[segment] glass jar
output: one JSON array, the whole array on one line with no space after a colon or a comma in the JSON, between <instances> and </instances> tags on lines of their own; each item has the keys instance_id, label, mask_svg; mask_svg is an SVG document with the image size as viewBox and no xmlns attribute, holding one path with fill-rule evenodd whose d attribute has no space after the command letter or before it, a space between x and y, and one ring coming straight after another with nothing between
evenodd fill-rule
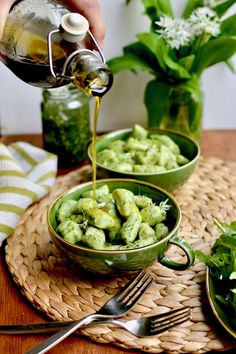
<instances>
[{"instance_id":1,"label":"glass jar","mask_svg":"<svg viewBox=\"0 0 236 354\"><path fill-rule=\"evenodd\" d=\"M48 90L47 88L42 91L41 113L42 117L43 139L44 149L57 155L58 157L58 167L62 168L66 168L77 165L87 158L87 149L88 143L91 137L89 104L90 98L85 92L78 89L72 85L62 87Z\"/></svg>"}]
</instances>

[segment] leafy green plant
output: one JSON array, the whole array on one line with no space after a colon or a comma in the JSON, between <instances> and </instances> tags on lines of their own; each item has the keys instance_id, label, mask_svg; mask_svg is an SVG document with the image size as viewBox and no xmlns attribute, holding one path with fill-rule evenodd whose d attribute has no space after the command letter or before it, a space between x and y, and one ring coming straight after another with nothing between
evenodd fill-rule
<instances>
[{"instance_id":1,"label":"leafy green plant","mask_svg":"<svg viewBox=\"0 0 236 354\"><path fill-rule=\"evenodd\" d=\"M196 258L197 258L207 266L209 267L211 274L215 279L217 281L218 289L220 289L219 293L215 294L216 299L225 306L228 310L236 314L236 221L231 222L230 224L222 223L214 218L213 220L214 224L216 225L220 232L220 236L213 245L211 254L209 255L203 253L202 251L198 250L195 251Z\"/></svg>"},{"instance_id":2,"label":"leafy green plant","mask_svg":"<svg viewBox=\"0 0 236 354\"><path fill-rule=\"evenodd\" d=\"M144 14L150 18L150 28L149 32L137 34L137 41L128 45L123 48L123 55L112 59L108 63L114 74L126 70L130 70L134 72L147 72L154 76L153 80L149 81L145 89L144 100L148 113L150 117L149 126L159 126L174 86L183 83L187 91L192 97L199 96L199 79L204 70L220 62L225 62L232 71L234 71L232 61L230 60L236 51L236 14L226 17L228 11L236 1L236 0L187 0L181 18L174 18L171 0L141 0L144 7ZM133 0L126 0L127 5ZM192 121L193 125L198 123Z\"/></svg>"}]
</instances>

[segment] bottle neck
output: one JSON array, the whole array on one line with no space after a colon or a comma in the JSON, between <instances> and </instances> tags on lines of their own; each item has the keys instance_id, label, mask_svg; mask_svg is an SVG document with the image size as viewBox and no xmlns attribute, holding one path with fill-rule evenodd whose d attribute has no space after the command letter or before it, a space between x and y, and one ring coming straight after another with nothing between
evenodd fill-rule
<instances>
[{"instance_id":1,"label":"bottle neck","mask_svg":"<svg viewBox=\"0 0 236 354\"><path fill-rule=\"evenodd\" d=\"M106 63L102 62L100 58L93 52L89 50L80 50L76 53L75 51L73 54L65 64L64 69L64 73L67 77L70 76L72 82L75 86L80 87L89 94L93 96L97 96L101 97L111 88L113 81L113 76L109 68Z\"/></svg>"}]
</instances>

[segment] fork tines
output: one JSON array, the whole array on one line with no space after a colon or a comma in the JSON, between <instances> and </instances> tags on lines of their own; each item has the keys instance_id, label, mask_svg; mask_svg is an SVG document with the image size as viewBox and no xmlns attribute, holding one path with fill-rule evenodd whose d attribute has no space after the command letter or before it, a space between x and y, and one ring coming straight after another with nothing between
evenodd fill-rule
<instances>
[{"instance_id":1,"label":"fork tines","mask_svg":"<svg viewBox=\"0 0 236 354\"><path fill-rule=\"evenodd\" d=\"M120 300L128 305L132 303L137 301L143 294L146 290L152 283L154 279L154 275L144 270L143 270L130 282L127 284L125 289L119 297Z\"/></svg>"},{"instance_id":2,"label":"fork tines","mask_svg":"<svg viewBox=\"0 0 236 354\"><path fill-rule=\"evenodd\" d=\"M167 330L190 319L191 315L191 311L190 307L183 307L168 312L163 314L157 315L152 321L151 326L151 330L153 334L157 334Z\"/></svg>"}]
</instances>

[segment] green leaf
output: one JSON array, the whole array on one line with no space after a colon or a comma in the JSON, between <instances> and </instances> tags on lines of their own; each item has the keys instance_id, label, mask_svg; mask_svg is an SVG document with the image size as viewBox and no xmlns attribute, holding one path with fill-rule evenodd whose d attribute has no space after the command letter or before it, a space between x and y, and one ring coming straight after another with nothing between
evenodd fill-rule
<instances>
[{"instance_id":1,"label":"green leaf","mask_svg":"<svg viewBox=\"0 0 236 354\"><path fill-rule=\"evenodd\" d=\"M149 17L152 21L153 21L157 20L159 17L165 14L171 16L173 16L173 12L170 0L142 0L145 10L145 12Z\"/></svg>"},{"instance_id":2,"label":"green leaf","mask_svg":"<svg viewBox=\"0 0 236 354\"><path fill-rule=\"evenodd\" d=\"M148 64L146 63L141 59L133 55L131 55L127 54L120 57L117 57L107 61L107 64L110 68L114 74L122 71L129 70L144 72L142 71L152 72L152 70Z\"/></svg>"},{"instance_id":3,"label":"green leaf","mask_svg":"<svg viewBox=\"0 0 236 354\"><path fill-rule=\"evenodd\" d=\"M221 27L221 31L222 35L232 36L236 36L236 14L235 14L222 21Z\"/></svg>"},{"instance_id":4,"label":"green leaf","mask_svg":"<svg viewBox=\"0 0 236 354\"><path fill-rule=\"evenodd\" d=\"M230 59L225 62L230 71L234 74L236 74L236 71L233 61Z\"/></svg>"},{"instance_id":5,"label":"green leaf","mask_svg":"<svg viewBox=\"0 0 236 354\"><path fill-rule=\"evenodd\" d=\"M233 248L236 249L236 238L233 236L228 234L225 234L221 235L221 236L220 240L223 246L228 247L231 249Z\"/></svg>"},{"instance_id":6,"label":"green leaf","mask_svg":"<svg viewBox=\"0 0 236 354\"><path fill-rule=\"evenodd\" d=\"M148 126L151 127L155 127L159 126L168 106L169 98L169 94L171 89L171 85L169 85L166 83L161 82L156 79L154 80L149 82L147 85L145 90L144 101L148 114Z\"/></svg>"},{"instance_id":7,"label":"green leaf","mask_svg":"<svg viewBox=\"0 0 236 354\"><path fill-rule=\"evenodd\" d=\"M158 73L162 70L155 55L154 54L150 49L146 47L146 45L140 42L136 42L132 44L125 47L124 48L123 50L125 55L132 55L137 57L147 64L153 71L154 73Z\"/></svg>"},{"instance_id":8,"label":"green leaf","mask_svg":"<svg viewBox=\"0 0 236 354\"><path fill-rule=\"evenodd\" d=\"M184 67L177 63L170 57L169 52L170 50L168 45L164 40L164 39L155 33L144 33L137 36L141 43L142 43L155 55L158 62L161 68L165 71L169 71L169 74L174 77L177 78L185 79L190 78L190 74L188 72Z\"/></svg>"},{"instance_id":9,"label":"green leaf","mask_svg":"<svg viewBox=\"0 0 236 354\"><path fill-rule=\"evenodd\" d=\"M219 295L215 295L215 299L217 300L224 305L224 306L229 307L229 303L223 296Z\"/></svg>"},{"instance_id":10,"label":"green leaf","mask_svg":"<svg viewBox=\"0 0 236 354\"><path fill-rule=\"evenodd\" d=\"M137 37L141 43L153 53L157 59L161 68L164 70L166 70L166 66L165 62L163 58L163 51L166 51L166 46L167 46L165 42L158 34L154 33L141 33L143 34L138 34Z\"/></svg>"},{"instance_id":11,"label":"green leaf","mask_svg":"<svg viewBox=\"0 0 236 354\"><path fill-rule=\"evenodd\" d=\"M188 71L184 67L180 65L180 61L179 63L177 63L173 60L171 58L168 54L168 51L163 51L163 56L165 63L170 70L170 75L173 77L180 79L189 79L191 76Z\"/></svg>"},{"instance_id":12,"label":"green leaf","mask_svg":"<svg viewBox=\"0 0 236 354\"><path fill-rule=\"evenodd\" d=\"M212 40L207 43L201 48L200 52L197 56L193 65L192 72L196 72L199 76L203 71L204 69L220 62L224 62L230 58L235 54L236 50L236 39L231 38L225 37L220 37Z\"/></svg>"},{"instance_id":13,"label":"green leaf","mask_svg":"<svg viewBox=\"0 0 236 354\"><path fill-rule=\"evenodd\" d=\"M233 4L236 3L236 0L228 0L218 5L213 8L215 12L216 12L219 17L222 17Z\"/></svg>"},{"instance_id":14,"label":"green leaf","mask_svg":"<svg viewBox=\"0 0 236 354\"><path fill-rule=\"evenodd\" d=\"M223 223L213 218L214 223L222 233L213 246L212 249L211 255L206 255L199 250L195 252L196 257L202 262L210 268L210 274L217 282L215 297L217 300L222 302L222 304L228 306L230 311L232 310L232 317L236 312L236 292L235 294L236 286L235 278L236 268L236 221L234 221L229 224Z\"/></svg>"},{"instance_id":15,"label":"green leaf","mask_svg":"<svg viewBox=\"0 0 236 354\"><path fill-rule=\"evenodd\" d=\"M182 14L183 19L184 18L188 18L192 12L192 11L198 7L200 7L204 6L204 4L203 0L188 0Z\"/></svg>"},{"instance_id":16,"label":"green leaf","mask_svg":"<svg viewBox=\"0 0 236 354\"><path fill-rule=\"evenodd\" d=\"M191 68L195 58L195 55L193 54L190 55L182 58L178 61L179 65L181 65L183 67L189 72Z\"/></svg>"},{"instance_id":17,"label":"green leaf","mask_svg":"<svg viewBox=\"0 0 236 354\"><path fill-rule=\"evenodd\" d=\"M146 71L158 77L165 74L159 64L156 57L144 44L139 42L135 42L123 48L124 54L121 56L113 58L106 63L109 65L114 74L115 73L125 70L140 71Z\"/></svg>"},{"instance_id":18,"label":"green leaf","mask_svg":"<svg viewBox=\"0 0 236 354\"><path fill-rule=\"evenodd\" d=\"M191 78L190 79L185 81L181 84L184 89L185 87L186 93L188 92L190 96L188 105L189 107L189 123L190 129L191 131L195 131L199 125L199 120L203 119L202 118L202 92L197 75L193 74Z\"/></svg>"},{"instance_id":19,"label":"green leaf","mask_svg":"<svg viewBox=\"0 0 236 354\"><path fill-rule=\"evenodd\" d=\"M231 225L229 225L231 230L236 231L236 221L234 221L229 224Z\"/></svg>"}]
</instances>

